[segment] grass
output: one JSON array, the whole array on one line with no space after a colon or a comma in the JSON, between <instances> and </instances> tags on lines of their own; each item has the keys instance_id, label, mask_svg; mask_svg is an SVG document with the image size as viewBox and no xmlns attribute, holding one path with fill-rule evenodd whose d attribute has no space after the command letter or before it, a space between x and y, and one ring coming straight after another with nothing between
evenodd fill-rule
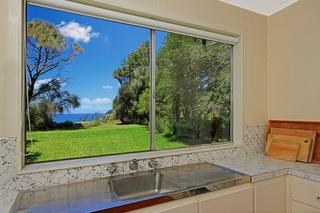
<instances>
[{"instance_id":1,"label":"grass","mask_svg":"<svg viewBox=\"0 0 320 213\"><path fill-rule=\"evenodd\" d=\"M33 145L27 145L27 151L31 153L27 159L28 163L47 161L94 156L116 154L130 152L146 151L149 150L149 133L148 128L142 125L117 125L109 123L93 127L87 127L82 129L70 130L61 130L39 131L32 132L32 137L34 142ZM186 145L180 141L170 139L163 134L156 134L156 143L157 149L164 149L182 147Z\"/></svg>"}]
</instances>

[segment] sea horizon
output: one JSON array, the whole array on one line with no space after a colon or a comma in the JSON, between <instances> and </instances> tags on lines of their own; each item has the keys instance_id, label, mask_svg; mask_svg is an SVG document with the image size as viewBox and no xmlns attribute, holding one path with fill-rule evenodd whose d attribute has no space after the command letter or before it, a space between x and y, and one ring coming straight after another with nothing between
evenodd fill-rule
<instances>
[{"instance_id":1,"label":"sea horizon","mask_svg":"<svg viewBox=\"0 0 320 213\"><path fill-rule=\"evenodd\" d=\"M106 114L104 113L57 113L53 115L53 121L57 123L60 123L68 121L73 122L80 122L85 121L90 122L94 120L95 118L104 116Z\"/></svg>"}]
</instances>

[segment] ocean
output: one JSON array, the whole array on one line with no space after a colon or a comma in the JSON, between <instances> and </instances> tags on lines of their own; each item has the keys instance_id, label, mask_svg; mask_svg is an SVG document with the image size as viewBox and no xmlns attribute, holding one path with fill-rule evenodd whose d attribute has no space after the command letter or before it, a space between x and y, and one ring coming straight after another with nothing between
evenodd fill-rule
<instances>
[{"instance_id":1,"label":"ocean","mask_svg":"<svg viewBox=\"0 0 320 213\"><path fill-rule=\"evenodd\" d=\"M55 114L53 117L54 122L59 123L61 123L67 121L75 122L88 121L88 122L92 121L96 118L98 117L102 117L106 114L100 113L93 113L75 114L68 114L62 113L64 114Z\"/></svg>"}]
</instances>

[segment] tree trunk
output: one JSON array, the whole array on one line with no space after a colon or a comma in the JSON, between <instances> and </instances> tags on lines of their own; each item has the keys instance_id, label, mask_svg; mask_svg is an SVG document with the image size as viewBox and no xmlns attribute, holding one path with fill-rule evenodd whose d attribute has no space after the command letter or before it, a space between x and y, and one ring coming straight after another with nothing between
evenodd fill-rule
<instances>
[{"instance_id":1,"label":"tree trunk","mask_svg":"<svg viewBox=\"0 0 320 213\"><path fill-rule=\"evenodd\" d=\"M215 121L212 121L210 135L211 133L211 140L213 141L215 137L217 130L219 126Z\"/></svg>"}]
</instances>

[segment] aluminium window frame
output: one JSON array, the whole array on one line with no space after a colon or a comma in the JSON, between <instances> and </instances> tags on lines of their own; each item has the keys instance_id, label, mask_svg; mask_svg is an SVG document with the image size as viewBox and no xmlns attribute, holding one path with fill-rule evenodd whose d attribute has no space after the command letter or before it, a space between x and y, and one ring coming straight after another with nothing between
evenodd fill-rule
<instances>
[{"instance_id":1,"label":"aluminium window frame","mask_svg":"<svg viewBox=\"0 0 320 213\"><path fill-rule=\"evenodd\" d=\"M155 151L154 137L155 125L155 111L155 93L154 89L155 81L155 60L151 61L151 79L150 84L152 89L150 93L151 98L150 107L151 124L150 139L154 143L150 143L150 151L146 152L129 153L105 156L91 157L65 160L42 163L37 163L25 165L25 161L23 153L25 153L24 141L25 128L24 121L24 108L22 107L22 111L18 113L17 120L20 125L18 130L21 130L18 139L18 173L30 173L42 171L47 171L51 169L59 169L70 168L78 166L86 166L114 162L120 162L130 160L135 158L142 159L154 157L160 157L204 151L224 149L232 148L242 146L243 142L243 41L240 35L234 36L224 35L216 33L212 29L204 30L181 25L174 24L174 19L171 23L138 16L111 10L90 5L75 3L74 1L60 0L23 0L22 2L18 0L11 0L9 4L9 22L13 23L9 28L9 33L15 32L17 34L10 38L8 43L14 46L9 52L9 56L19 55L12 68L24 69L25 61L25 45L26 19L25 14L27 2L33 5L45 7L108 20L142 27L151 29L150 34L151 39L150 46L155 45L155 30L158 30L186 35L231 44L233 45L232 65L231 100L231 133L232 143L217 145L207 145L193 146L182 148ZM19 98L20 106L24 106L25 96L24 98L25 82L25 74L16 77L21 80ZM156 53L152 50L151 55ZM155 59L155 55L151 57Z\"/></svg>"}]
</instances>

